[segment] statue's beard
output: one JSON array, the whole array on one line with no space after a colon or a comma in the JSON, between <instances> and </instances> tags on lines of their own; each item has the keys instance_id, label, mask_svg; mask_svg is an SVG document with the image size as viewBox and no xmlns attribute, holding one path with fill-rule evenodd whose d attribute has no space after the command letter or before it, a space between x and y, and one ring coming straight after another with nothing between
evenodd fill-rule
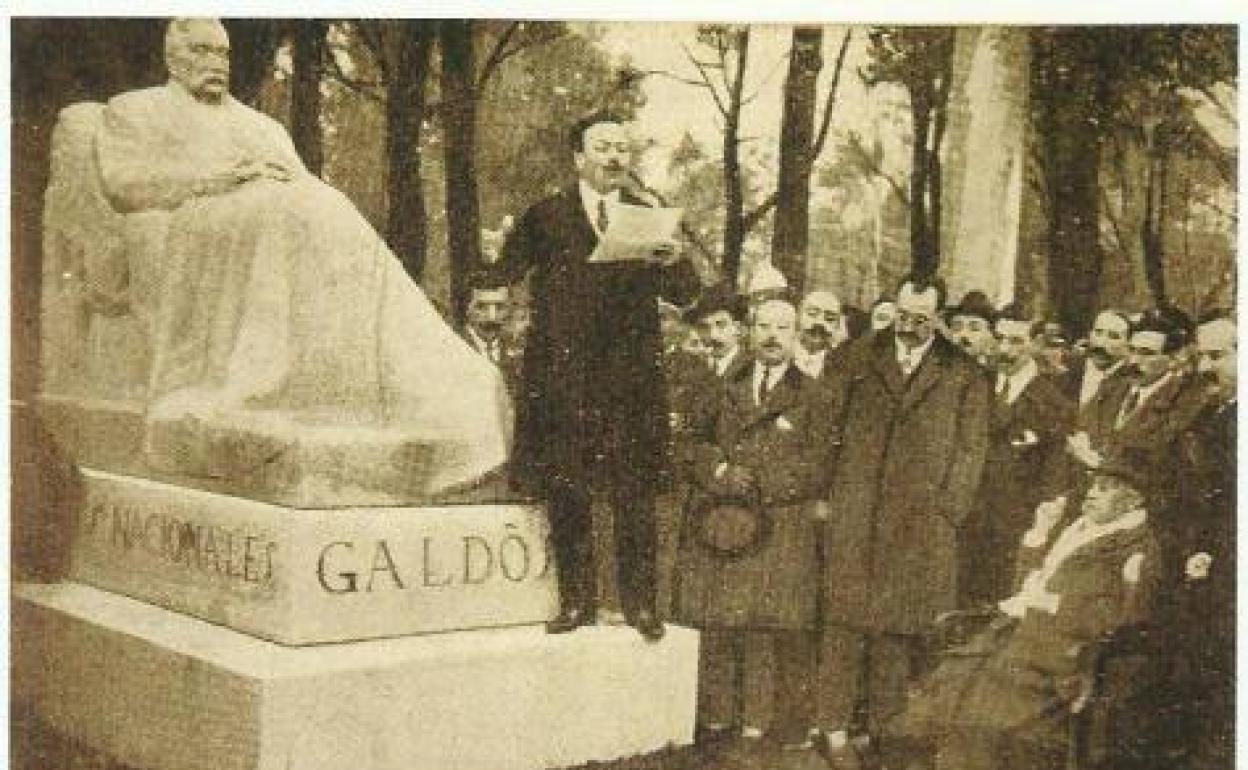
<instances>
[{"instance_id":1,"label":"statue's beard","mask_svg":"<svg viewBox=\"0 0 1248 770\"><path fill-rule=\"evenodd\" d=\"M219 104L223 102L228 88L228 75L212 72L196 77L191 64L180 60L171 60L167 64L171 79L179 84L199 102L209 104Z\"/></svg>"}]
</instances>

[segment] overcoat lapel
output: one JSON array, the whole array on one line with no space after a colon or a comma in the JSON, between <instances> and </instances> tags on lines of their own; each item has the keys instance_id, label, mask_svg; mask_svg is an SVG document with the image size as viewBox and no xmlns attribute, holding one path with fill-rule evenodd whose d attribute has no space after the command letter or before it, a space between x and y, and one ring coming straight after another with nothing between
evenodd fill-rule
<instances>
[{"instance_id":1,"label":"overcoat lapel","mask_svg":"<svg viewBox=\"0 0 1248 770\"><path fill-rule=\"evenodd\" d=\"M906 388L905 379L895 355L894 338L892 334L881 334L871 342L874 346L871 357L872 369L883 385L885 390L895 401L901 399Z\"/></svg>"},{"instance_id":2,"label":"overcoat lapel","mask_svg":"<svg viewBox=\"0 0 1248 770\"><path fill-rule=\"evenodd\" d=\"M926 395L939 381L945 366L944 352L938 349L941 340L935 340L917 369L909 379L903 394L900 410L903 413L909 411L921 402Z\"/></svg>"}]
</instances>

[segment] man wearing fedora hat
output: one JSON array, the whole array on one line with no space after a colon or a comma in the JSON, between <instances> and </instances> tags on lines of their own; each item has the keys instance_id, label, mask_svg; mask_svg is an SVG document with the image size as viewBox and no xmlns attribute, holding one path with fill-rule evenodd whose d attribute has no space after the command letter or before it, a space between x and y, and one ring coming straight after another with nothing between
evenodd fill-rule
<instances>
[{"instance_id":1,"label":"man wearing fedora hat","mask_svg":"<svg viewBox=\"0 0 1248 770\"><path fill-rule=\"evenodd\" d=\"M694 427L687 466L692 483L681 550L677 617L703 631L700 716L703 727L741 726L745 738L761 737L766 720L761 696L750 683L774 673L776 695L771 729L779 744L795 749L809 749L807 734L811 724L816 590L814 501L824 488L825 457L818 386L792 363L797 336L795 307L787 301L769 298L755 309L750 328L751 361L732 373L703 423ZM774 657L774 671L761 671L765 657ZM745 693L737 691L737 682L745 682Z\"/></svg>"}]
</instances>

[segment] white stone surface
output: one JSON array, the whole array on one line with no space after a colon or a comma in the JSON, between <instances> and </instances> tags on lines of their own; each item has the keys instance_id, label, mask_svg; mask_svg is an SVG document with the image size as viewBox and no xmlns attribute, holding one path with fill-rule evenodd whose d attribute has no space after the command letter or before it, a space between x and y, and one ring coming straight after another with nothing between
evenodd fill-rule
<instances>
[{"instance_id":1,"label":"white stone surface","mask_svg":"<svg viewBox=\"0 0 1248 770\"><path fill-rule=\"evenodd\" d=\"M518 505L410 506L377 508L295 509L135 478L84 469L85 498L73 540L71 578L284 644L310 644L539 622L552 617L557 608L555 569L548 546L548 525L541 507Z\"/></svg>"},{"instance_id":2,"label":"white stone surface","mask_svg":"<svg viewBox=\"0 0 1248 770\"><path fill-rule=\"evenodd\" d=\"M16 585L13 645L14 699L31 703L56 728L134 767L152 770L538 770L627 756L691 742L695 707L698 640L696 632L673 626L662 643L648 644L627 627L596 627L550 637L538 625L298 648L277 645L86 586L68 583L52 586Z\"/></svg>"}]
</instances>

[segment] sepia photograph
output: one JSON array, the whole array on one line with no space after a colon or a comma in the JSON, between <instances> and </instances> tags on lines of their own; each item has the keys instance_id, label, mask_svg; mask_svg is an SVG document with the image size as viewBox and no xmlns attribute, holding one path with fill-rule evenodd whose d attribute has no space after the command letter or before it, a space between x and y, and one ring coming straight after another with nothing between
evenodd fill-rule
<instances>
[{"instance_id":1,"label":"sepia photograph","mask_svg":"<svg viewBox=\"0 0 1248 770\"><path fill-rule=\"evenodd\" d=\"M896 20L749 17L607 20L579 16L371 17L363 5L355 16L9 16L10 503L9 767L28 770L1223 770L1235 768L1239 47L1243 10L1207 22Z\"/></svg>"}]
</instances>

